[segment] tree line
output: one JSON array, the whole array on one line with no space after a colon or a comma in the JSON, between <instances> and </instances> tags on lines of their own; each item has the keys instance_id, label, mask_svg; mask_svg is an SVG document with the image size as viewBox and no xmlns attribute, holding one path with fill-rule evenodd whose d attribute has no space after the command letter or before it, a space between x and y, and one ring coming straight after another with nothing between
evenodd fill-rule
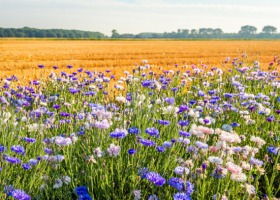
<instances>
[{"instance_id":1,"label":"tree line","mask_svg":"<svg viewBox=\"0 0 280 200\"><path fill-rule=\"evenodd\" d=\"M120 34L114 29L111 36L107 36L100 32L96 32L76 30L54 29L39 29L27 27L21 28L0 28L0 37L7 37L30 38L52 38L87 39L117 38L178 38L185 39L183 38L198 39L209 39L214 38L221 39L219 38L232 39L255 39L259 38L268 39L280 39L280 33L277 33L277 28L273 26L267 25L262 28L261 32L257 33L257 28L251 25L241 26L239 33L226 33L220 28L212 28L186 29L179 29L176 31L160 33L147 32L143 33L135 34Z\"/></svg>"},{"instance_id":2,"label":"tree line","mask_svg":"<svg viewBox=\"0 0 280 200\"><path fill-rule=\"evenodd\" d=\"M238 33L224 33L224 31L220 28L208 28L190 29L192 30L186 29L179 29L176 31L160 33L151 33L127 34L120 34L114 29L111 36L113 38L183 38L198 39L203 38L201 39L214 38L212 39L219 38L239 39L243 38L254 39L260 38L269 39L280 39L280 33L277 33L277 28L273 26L268 25L263 27L261 32L257 33L257 28L253 26L249 25L246 25L241 27Z\"/></svg>"},{"instance_id":3,"label":"tree line","mask_svg":"<svg viewBox=\"0 0 280 200\"><path fill-rule=\"evenodd\" d=\"M87 39L91 38L95 38L97 39L106 37L103 33L97 32L85 31L75 30L55 29L40 29L25 27L23 28L0 28L0 37L7 37L28 38L68 38L72 39L79 38L87 38Z\"/></svg>"}]
</instances>

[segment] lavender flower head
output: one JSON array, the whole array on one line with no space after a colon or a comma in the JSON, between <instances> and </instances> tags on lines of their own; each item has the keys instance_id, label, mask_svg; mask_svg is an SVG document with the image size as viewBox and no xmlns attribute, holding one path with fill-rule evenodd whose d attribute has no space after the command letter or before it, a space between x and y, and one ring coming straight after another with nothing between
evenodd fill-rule
<instances>
[{"instance_id":1,"label":"lavender flower head","mask_svg":"<svg viewBox=\"0 0 280 200\"><path fill-rule=\"evenodd\" d=\"M148 172L146 175L147 180L148 180L153 183L157 186L161 187L162 186L165 184L166 180L159 174L155 172Z\"/></svg>"}]
</instances>

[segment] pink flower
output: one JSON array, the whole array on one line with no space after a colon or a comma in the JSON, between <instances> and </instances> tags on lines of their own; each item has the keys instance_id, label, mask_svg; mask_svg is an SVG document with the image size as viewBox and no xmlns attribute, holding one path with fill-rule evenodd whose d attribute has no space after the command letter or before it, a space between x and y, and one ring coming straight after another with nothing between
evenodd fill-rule
<instances>
[{"instance_id":1,"label":"pink flower","mask_svg":"<svg viewBox=\"0 0 280 200\"><path fill-rule=\"evenodd\" d=\"M242 172L242 168L241 167L236 165L231 162L227 162L226 164L226 168L233 174L233 173L240 174Z\"/></svg>"}]
</instances>

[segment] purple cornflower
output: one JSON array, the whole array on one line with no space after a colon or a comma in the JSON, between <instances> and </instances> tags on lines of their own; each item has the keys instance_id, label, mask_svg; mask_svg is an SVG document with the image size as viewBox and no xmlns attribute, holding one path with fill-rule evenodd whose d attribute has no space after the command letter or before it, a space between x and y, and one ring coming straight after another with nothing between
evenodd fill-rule
<instances>
[{"instance_id":1,"label":"purple cornflower","mask_svg":"<svg viewBox=\"0 0 280 200\"><path fill-rule=\"evenodd\" d=\"M60 115L60 116L64 117L68 117L71 116L69 113L65 112L61 112Z\"/></svg>"},{"instance_id":2,"label":"purple cornflower","mask_svg":"<svg viewBox=\"0 0 280 200\"><path fill-rule=\"evenodd\" d=\"M58 104L56 104L52 107L55 109L60 109L60 105Z\"/></svg>"},{"instance_id":3,"label":"purple cornflower","mask_svg":"<svg viewBox=\"0 0 280 200\"><path fill-rule=\"evenodd\" d=\"M148 180L153 183L157 186L161 186L160 187L164 185L166 181L161 175L155 172L148 172L146 175L147 180Z\"/></svg>"},{"instance_id":4,"label":"purple cornflower","mask_svg":"<svg viewBox=\"0 0 280 200\"><path fill-rule=\"evenodd\" d=\"M151 136L159 137L159 133L158 129L157 129L153 127L151 128L147 128L145 132Z\"/></svg>"},{"instance_id":5,"label":"purple cornflower","mask_svg":"<svg viewBox=\"0 0 280 200\"><path fill-rule=\"evenodd\" d=\"M207 149L208 148L208 144L204 143L200 141L196 141L196 143L194 144L196 144L198 148L203 149Z\"/></svg>"},{"instance_id":6,"label":"purple cornflower","mask_svg":"<svg viewBox=\"0 0 280 200\"><path fill-rule=\"evenodd\" d=\"M191 133L184 131L180 130L182 131L179 131L179 134L183 137L190 137L191 135Z\"/></svg>"},{"instance_id":7,"label":"purple cornflower","mask_svg":"<svg viewBox=\"0 0 280 200\"><path fill-rule=\"evenodd\" d=\"M25 137L24 140L25 142L32 143L36 142L36 139L32 138Z\"/></svg>"},{"instance_id":8,"label":"purple cornflower","mask_svg":"<svg viewBox=\"0 0 280 200\"><path fill-rule=\"evenodd\" d=\"M40 69L44 68L44 65L43 64L39 64L38 67L38 68L42 68Z\"/></svg>"},{"instance_id":9,"label":"purple cornflower","mask_svg":"<svg viewBox=\"0 0 280 200\"><path fill-rule=\"evenodd\" d=\"M184 126L188 126L190 122L186 120L180 120L178 123L178 125L183 127Z\"/></svg>"},{"instance_id":10,"label":"purple cornflower","mask_svg":"<svg viewBox=\"0 0 280 200\"><path fill-rule=\"evenodd\" d=\"M158 120L158 123L162 125L170 125L170 121L164 120Z\"/></svg>"},{"instance_id":11,"label":"purple cornflower","mask_svg":"<svg viewBox=\"0 0 280 200\"><path fill-rule=\"evenodd\" d=\"M145 146L154 146L156 143L154 141L146 139L141 139L140 142L142 144Z\"/></svg>"},{"instance_id":12,"label":"purple cornflower","mask_svg":"<svg viewBox=\"0 0 280 200\"><path fill-rule=\"evenodd\" d=\"M189 110L189 107L188 106L183 104L184 105L180 105L178 113L181 113Z\"/></svg>"},{"instance_id":13,"label":"purple cornflower","mask_svg":"<svg viewBox=\"0 0 280 200\"><path fill-rule=\"evenodd\" d=\"M25 191L18 189L14 189L16 190L13 190L11 195L17 200L31 200L31 198Z\"/></svg>"},{"instance_id":14,"label":"purple cornflower","mask_svg":"<svg viewBox=\"0 0 280 200\"><path fill-rule=\"evenodd\" d=\"M15 145L11 147L11 151L14 151L15 153L24 155L25 151L24 147L23 147L20 145Z\"/></svg>"},{"instance_id":15,"label":"purple cornflower","mask_svg":"<svg viewBox=\"0 0 280 200\"><path fill-rule=\"evenodd\" d=\"M252 164L256 165L261 166L263 165L263 161L260 160L255 158L251 157L249 163Z\"/></svg>"},{"instance_id":16,"label":"purple cornflower","mask_svg":"<svg viewBox=\"0 0 280 200\"><path fill-rule=\"evenodd\" d=\"M25 163L23 165L22 163L22 167L24 170L28 170L32 168L31 167L29 164Z\"/></svg>"},{"instance_id":17,"label":"purple cornflower","mask_svg":"<svg viewBox=\"0 0 280 200\"><path fill-rule=\"evenodd\" d=\"M143 87L150 87L151 86L153 82L150 80L144 80L146 81L142 81L141 84Z\"/></svg>"},{"instance_id":18,"label":"purple cornflower","mask_svg":"<svg viewBox=\"0 0 280 200\"><path fill-rule=\"evenodd\" d=\"M165 102L171 105L173 105L175 103L175 99L172 97L167 97L169 98L165 98Z\"/></svg>"}]
</instances>

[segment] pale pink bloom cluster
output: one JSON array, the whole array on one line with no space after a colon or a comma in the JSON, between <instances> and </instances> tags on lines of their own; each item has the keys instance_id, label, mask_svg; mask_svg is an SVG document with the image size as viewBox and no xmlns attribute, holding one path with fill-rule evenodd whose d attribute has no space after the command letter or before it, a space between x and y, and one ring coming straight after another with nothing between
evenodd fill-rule
<instances>
[{"instance_id":1,"label":"pale pink bloom cluster","mask_svg":"<svg viewBox=\"0 0 280 200\"><path fill-rule=\"evenodd\" d=\"M231 143L240 143L241 141L241 140L238 134L237 134L233 132L231 133L224 131L220 134L220 140L223 141Z\"/></svg>"},{"instance_id":2,"label":"pale pink bloom cluster","mask_svg":"<svg viewBox=\"0 0 280 200\"><path fill-rule=\"evenodd\" d=\"M108 152L111 157L114 156L118 156L120 152L121 148L120 146L116 146L116 145L112 143L112 145L111 143L109 148L107 148L107 150Z\"/></svg>"},{"instance_id":3,"label":"pale pink bloom cluster","mask_svg":"<svg viewBox=\"0 0 280 200\"><path fill-rule=\"evenodd\" d=\"M196 135L198 137L204 137L204 135L207 135L214 134L214 130L211 128L206 127L202 126L198 126L195 124L194 123L191 127L189 132L193 135Z\"/></svg>"},{"instance_id":4,"label":"pale pink bloom cluster","mask_svg":"<svg viewBox=\"0 0 280 200\"><path fill-rule=\"evenodd\" d=\"M255 142L258 146L260 149L266 142L264 140L259 137L253 136L250 138L250 141Z\"/></svg>"},{"instance_id":5,"label":"pale pink bloom cluster","mask_svg":"<svg viewBox=\"0 0 280 200\"><path fill-rule=\"evenodd\" d=\"M233 173L237 174L242 173L242 168L240 166L236 165L235 164L231 162L227 162L226 164L226 168L233 174Z\"/></svg>"}]
</instances>

